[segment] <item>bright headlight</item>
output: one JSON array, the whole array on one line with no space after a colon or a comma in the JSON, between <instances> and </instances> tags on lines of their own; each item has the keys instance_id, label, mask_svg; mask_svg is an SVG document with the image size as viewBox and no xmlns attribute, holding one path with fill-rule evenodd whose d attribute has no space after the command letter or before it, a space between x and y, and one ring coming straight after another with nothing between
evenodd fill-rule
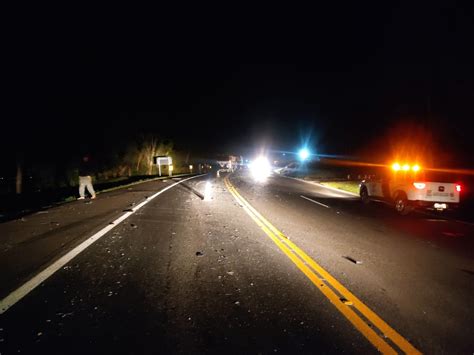
<instances>
[{"instance_id":1,"label":"bright headlight","mask_svg":"<svg viewBox=\"0 0 474 355\"><path fill-rule=\"evenodd\" d=\"M265 181L268 176L270 176L271 172L271 166L267 158L262 156L261 156L252 161L249 165L250 170L252 174L252 175L256 181Z\"/></svg>"},{"instance_id":2,"label":"bright headlight","mask_svg":"<svg viewBox=\"0 0 474 355\"><path fill-rule=\"evenodd\" d=\"M301 160L304 161L310 156L310 153L308 149L306 148L304 148L300 150L299 153L298 153Z\"/></svg>"}]
</instances>

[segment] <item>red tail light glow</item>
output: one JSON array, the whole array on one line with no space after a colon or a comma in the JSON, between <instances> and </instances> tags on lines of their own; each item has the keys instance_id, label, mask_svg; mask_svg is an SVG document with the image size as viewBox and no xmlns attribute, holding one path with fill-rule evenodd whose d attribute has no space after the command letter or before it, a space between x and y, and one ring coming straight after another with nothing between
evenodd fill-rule
<instances>
[{"instance_id":1,"label":"red tail light glow","mask_svg":"<svg viewBox=\"0 0 474 355\"><path fill-rule=\"evenodd\" d=\"M456 190L457 192L461 192L462 190L462 189L461 185L457 184L459 185L456 185Z\"/></svg>"},{"instance_id":2,"label":"red tail light glow","mask_svg":"<svg viewBox=\"0 0 474 355\"><path fill-rule=\"evenodd\" d=\"M425 183L421 182L414 182L413 184L415 188L420 189L424 189L426 185Z\"/></svg>"}]
</instances>

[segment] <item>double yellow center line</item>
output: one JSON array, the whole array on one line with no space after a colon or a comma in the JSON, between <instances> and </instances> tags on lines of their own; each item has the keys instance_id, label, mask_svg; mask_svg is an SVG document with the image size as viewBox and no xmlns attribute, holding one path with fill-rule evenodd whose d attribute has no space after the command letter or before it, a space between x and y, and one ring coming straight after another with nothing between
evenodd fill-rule
<instances>
[{"instance_id":1,"label":"double yellow center line","mask_svg":"<svg viewBox=\"0 0 474 355\"><path fill-rule=\"evenodd\" d=\"M387 354L395 354L402 352L409 354L422 354L404 338L326 271L302 250L292 242L281 232L268 221L243 198L231 183L227 176L224 180L226 187L246 212L255 222L273 241L286 255L308 278L351 323L361 333L382 353Z\"/></svg>"}]
</instances>

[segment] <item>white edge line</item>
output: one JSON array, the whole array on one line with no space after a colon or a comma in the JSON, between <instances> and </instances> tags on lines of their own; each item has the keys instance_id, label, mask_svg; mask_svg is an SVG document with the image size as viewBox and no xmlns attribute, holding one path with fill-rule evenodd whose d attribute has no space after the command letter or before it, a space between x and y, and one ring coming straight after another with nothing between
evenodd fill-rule
<instances>
[{"instance_id":1,"label":"white edge line","mask_svg":"<svg viewBox=\"0 0 474 355\"><path fill-rule=\"evenodd\" d=\"M313 181L310 181L298 178L281 175L278 175L285 178L286 178L295 180L306 183L316 185L320 187L343 193L353 196L355 196L359 197L359 195L351 192L335 188L324 185L321 184Z\"/></svg>"},{"instance_id":2,"label":"white edge line","mask_svg":"<svg viewBox=\"0 0 474 355\"><path fill-rule=\"evenodd\" d=\"M28 281L13 291L7 296L0 301L0 314L4 313L47 279L69 262L88 247L98 240L108 232L114 228L146 204L164 192L185 181L199 177L204 175L197 175L179 181L159 191L138 205L134 207L132 211L126 212L118 218L96 233L67 253L47 267L41 271Z\"/></svg>"},{"instance_id":3,"label":"white edge line","mask_svg":"<svg viewBox=\"0 0 474 355\"><path fill-rule=\"evenodd\" d=\"M330 206L324 204L314 200L305 196L301 195L300 196L300 197L314 203L322 206L326 208L330 208Z\"/></svg>"}]
</instances>

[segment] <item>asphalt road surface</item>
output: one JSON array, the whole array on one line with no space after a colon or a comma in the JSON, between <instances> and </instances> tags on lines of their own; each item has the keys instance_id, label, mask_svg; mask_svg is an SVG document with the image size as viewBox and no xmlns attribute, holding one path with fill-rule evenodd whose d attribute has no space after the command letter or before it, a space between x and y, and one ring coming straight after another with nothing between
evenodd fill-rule
<instances>
[{"instance_id":1,"label":"asphalt road surface","mask_svg":"<svg viewBox=\"0 0 474 355\"><path fill-rule=\"evenodd\" d=\"M0 225L0 354L33 353L83 354L104 353L145 354L162 353L376 353L395 353L472 354L474 350L474 304L474 225L422 214L401 217L382 204L363 205L353 196L316 185L276 176L263 183L255 183L245 170L226 176L205 175L190 179L148 182L125 189L102 194L94 201L77 201Z\"/></svg>"}]
</instances>

